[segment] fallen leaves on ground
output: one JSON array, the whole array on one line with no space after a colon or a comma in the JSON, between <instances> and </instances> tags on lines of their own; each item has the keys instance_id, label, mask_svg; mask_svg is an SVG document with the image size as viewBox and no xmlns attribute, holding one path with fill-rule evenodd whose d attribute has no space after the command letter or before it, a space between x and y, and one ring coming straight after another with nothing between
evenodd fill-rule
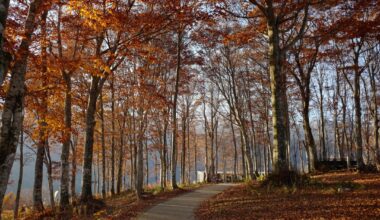
<instances>
[{"instance_id":1,"label":"fallen leaves on ground","mask_svg":"<svg viewBox=\"0 0 380 220\"><path fill-rule=\"evenodd\" d=\"M380 174L359 174L351 172L334 172L332 173L321 174L312 177L315 181L321 183L317 186L313 186L300 188L285 188L269 189L261 187L258 182L246 184L241 184L213 197L209 200L202 203L196 214L198 219L380 219Z\"/></svg>"}]
</instances>

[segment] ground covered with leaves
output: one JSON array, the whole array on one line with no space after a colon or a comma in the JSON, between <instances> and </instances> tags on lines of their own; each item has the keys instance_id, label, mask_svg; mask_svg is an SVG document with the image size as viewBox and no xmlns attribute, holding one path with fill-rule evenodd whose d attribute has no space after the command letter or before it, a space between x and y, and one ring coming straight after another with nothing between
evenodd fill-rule
<instances>
[{"instance_id":1,"label":"ground covered with leaves","mask_svg":"<svg viewBox=\"0 0 380 220\"><path fill-rule=\"evenodd\" d=\"M380 219L380 174L360 174L352 172L332 172L313 176L307 184L303 186L285 187L275 187L268 185L264 186L257 181L250 183L238 185L227 190L202 203L196 214L198 219L335 219Z\"/></svg>"}]
</instances>

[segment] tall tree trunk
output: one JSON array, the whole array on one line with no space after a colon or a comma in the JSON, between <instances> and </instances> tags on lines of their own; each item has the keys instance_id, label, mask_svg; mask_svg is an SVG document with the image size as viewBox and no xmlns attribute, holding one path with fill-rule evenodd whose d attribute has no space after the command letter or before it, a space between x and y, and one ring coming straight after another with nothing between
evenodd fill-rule
<instances>
[{"instance_id":1,"label":"tall tree trunk","mask_svg":"<svg viewBox=\"0 0 380 220\"><path fill-rule=\"evenodd\" d=\"M135 144L134 140L133 135L131 135L130 142L130 151L129 149L130 153L130 183L131 189L134 189L135 185L134 184L134 148Z\"/></svg>"},{"instance_id":2,"label":"tall tree trunk","mask_svg":"<svg viewBox=\"0 0 380 220\"><path fill-rule=\"evenodd\" d=\"M64 113L64 125L65 123L64 139L62 144L61 157L61 170L60 201L60 210L65 216L67 213L69 208L70 202L69 186L70 178L69 172L70 166L69 162L71 138L72 112L71 108L72 104L72 94L71 96L72 89L71 74L62 69L62 75L66 86L65 90ZM61 22L62 8L63 7L59 6L58 17L58 45L59 55L61 59L63 55L62 37L61 34Z\"/></svg>"},{"instance_id":3,"label":"tall tree trunk","mask_svg":"<svg viewBox=\"0 0 380 220\"><path fill-rule=\"evenodd\" d=\"M98 147L97 154L97 169L96 174L97 172L96 182L97 190L97 194L100 194L100 150Z\"/></svg>"},{"instance_id":4,"label":"tall tree trunk","mask_svg":"<svg viewBox=\"0 0 380 220\"><path fill-rule=\"evenodd\" d=\"M204 181L208 182L209 178L209 167L208 150L208 140L207 123L206 106L205 100L204 102L203 114L204 118L204 126L205 144L205 174Z\"/></svg>"},{"instance_id":5,"label":"tall tree trunk","mask_svg":"<svg viewBox=\"0 0 380 220\"><path fill-rule=\"evenodd\" d=\"M323 90L324 88L323 79L320 79L319 84L319 92L320 98L319 102L321 126L320 128L321 130L320 144L321 150L321 160L325 160L327 159L326 142L326 133L325 122L324 107L323 103L324 99Z\"/></svg>"},{"instance_id":6,"label":"tall tree trunk","mask_svg":"<svg viewBox=\"0 0 380 220\"><path fill-rule=\"evenodd\" d=\"M144 170L146 170L145 175L146 173L146 185L149 185L149 156L148 147L147 138L144 142L145 154L145 165L146 169Z\"/></svg>"},{"instance_id":7,"label":"tall tree trunk","mask_svg":"<svg viewBox=\"0 0 380 220\"><path fill-rule=\"evenodd\" d=\"M173 101L172 120L173 133L172 140L172 159L171 164L172 162L171 171L171 181L173 189L179 188L178 187L176 178L177 164L177 159L178 155L177 148L177 132L178 128L177 121L177 104L178 100L179 86L181 72L182 58L181 60L182 46L182 32L178 30L177 37L177 60L176 73L175 88Z\"/></svg>"},{"instance_id":8,"label":"tall tree trunk","mask_svg":"<svg viewBox=\"0 0 380 220\"><path fill-rule=\"evenodd\" d=\"M370 81L372 92L372 107L371 112L372 110L373 124L373 135L375 143L374 144L374 149L376 152L375 158L377 169L379 172L380 170L380 156L379 135L379 121L378 110L377 83L375 69L377 67L370 67L369 69ZM377 65L379 64L375 64L373 65Z\"/></svg>"},{"instance_id":9,"label":"tall tree trunk","mask_svg":"<svg viewBox=\"0 0 380 220\"><path fill-rule=\"evenodd\" d=\"M51 208L54 214L55 210L55 205L54 194L53 177L52 178L53 170L51 156L50 151L50 147L47 139L47 143L46 145L44 158L45 164L47 170L48 178L49 196L50 200Z\"/></svg>"},{"instance_id":10,"label":"tall tree trunk","mask_svg":"<svg viewBox=\"0 0 380 220\"><path fill-rule=\"evenodd\" d=\"M139 140L137 140L136 135L135 133L134 136L134 140L133 153L134 151L133 158L133 172L134 186L135 190L137 190L136 188L137 184L138 166L138 148ZM133 111L133 119L134 123L133 125L135 132L136 130L136 124L135 111Z\"/></svg>"},{"instance_id":11,"label":"tall tree trunk","mask_svg":"<svg viewBox=\"0 0 380 220\"><path fill-rule=\"evenodd\" d=\"M188 168L188 172L187 174L188 178L187 179L187 183L190 184L191 182L191 176L190 172L191 168L191 163L190 152L191 154L190 147L190 124L189 113L187 113L188 120L187 121L187 150L188 148L187 153ZM188 105L188 109L190 106L191 105Z\"/></svg>"},{"instance_id":12,"label":"tall tree trunk","mask_svg":"<svg viewBox=\"0 0 380 220\"><path fill-rule=\"evenodd\" d=\"M105 133L104 111L103 98L103 94L100 94L100 110L101 128L101 138L102 156L102 196L104 200L106 197L106 158Z\"/></svg>"},{"instance_id":13,"label":"tall tree trunk","mask_svg":"<svg viewBox=\"0 0 380 220\"><path fill-rule=\"evenodd\" d=\"M240 129L240 143L241 151L242 165L242 169L243 173L242 171L243 178L246 178L247 173L246 172L246 162L245 147L246 149L245 144L247 143L245 143L242 131Z\"/></svg>"},{"instance_id":14,"label":"tall tree trunk","mask_svg":"<svg viewBox=\"0 0 380 220\"><path fill-rule=\"evenodd\" d=\"M70 182L71 190L71 195L73 201L76 197L76 173L77 167L76 156L76 152L77 138L79 137L74 136L73 141L70 143L71 147L72 154L71 165L71 184Z\"/></svg>"},{"instance_id":15,"label":"tall tree trunk","mask_svg":"<svg viewBox=\"0 0 380 220\"><path fill-rule=\"evenodd\" d=\"M186 161L186 117L185 113L182 114L184 114L182 118L182 143L181 160L181 183L184 184L185 184L185 179Z\"/></svg>"},{"instance_id":16,"label":"tall tree trunk","mask_svg":"<svg viewBox=\"0 0 380 220\"><path fill-rule=\"evenodd\" d=\"M168 124L166 119L163 120L165 120L164 124L162 141L163 145L162 146L161 155L160 153L161 159L161 164L160 177L160 181L161 189L165 189L166 187L166 170L167 162L166 158L167 150L167 130Z\"/></svg>"},{"instance_id":17,"label":"tall tree trunk","mask_svg":"<svg viewBox=\"0 0 380 220\"><path fill-rule=\"evenodd\" d=\"M215 121L214 137L215 145L214 144L215 148L215 153L214 161L215 163L214 174L216 177L219 170L219 162L218 164L219 160L219 156L218 151L219 153L218 137L218 120Z\"/></svg>"},{"instance_id":18,"label":"tall tree trunk","mask_svg":"<svg viewBox=\"0 0 380 220\"><path fill-rule=\"evenodd\" d=\"M18 219L19 204L21 193L23 179L24 157L23 148L24 150L24 142L23 127L21 128L20 141L20 156L19 161L20 159L19 174L18 184L17 186L16 197L14 211L14 219ZM22 118L22 123L23 121L23 116Z\"/></svg>"},{"instance_id":19,"label":"tall tree trunk","mask_svg":"<svg viewBox=\"0 0 380 220\"><path fill-rule=\"evenodd\" d=\"M245 164L246 164L245 167L247 172L246 173L250 176L246 176L246 178L255 179L254 169L251 152L251 148L249 138L248 132L244 125L241 128L242 139L244 143L243 148L244 148Z\"/></svg>"},{"instance_id":20,"label":"tall tree trunk","mask_svg":"<svg viewBox=\"0 0 380 220\"><path fill-rule=\"evenodd\" d=\"M335 144L339 152L339 160L342 161L344 160L344 153L343 144L341 140L341 136L339 126L338 120L339 114L338 116L339 100L340 95L341 97L340 90L340 77L338 71L336 74L336 92L334 100L334 119L335 137Z\"/></svg>"},{"instance_id":21,"label":"tall tree trunk","mask_svg":"<svg viewBox=\"0 0 380 220\"><path fill-rule=\"evenodd\" d=\"M33 209L39 212L43 210L44 208L43 203L42 192L43 172L43 163L45 151L45 142L40 140L40 142L37 147L37 151L35 165L34 185L33 186ZM40 134L40 136L42 135L44 134Z\"/></svg>"},{"instance_id":22,"label":"tall tree trunk","mask_svg":"<svg viewBox=\"0 0 380 220\"><path fill-rule=\"evenodd\" d=\"M137 168L137 173L136 190L137 195L138 199L140 199L142 198L143 188L143 181L144 177L143 172L144 163L143 165L144 160L143 155L144 150L143 137L142 131L141 130L139 131L140 133L138 139L137 159L138 160L136 170ZM141 119L140 123L144 123ZM142 130L142 125L140 125L140 130L141 128Z\"/></svg>"},{"instance_id":23,"label":"tall tree trunk","mask_svg":"<svg viewBox=\"0 0 380 220\"><path fill-rule=\"evenodd\" d=\"M124 155L123 151L124 145L124 132L126 120L126 116L125 114L122 123L122 124L120 127L120 138L119 155L119 160L118 173L117 186L116 193L120 195L122 183L123 167L123 159Z\"/></svg>"},{"instance_id":24,"label":"tall tree trunk","mask_svg":"<svg viewBox=\"0 0 380 220\"><path fill-rule=\"evenodd\" d=\"M288 171L287 149L289 144L289 138L288 131L289 127L287 123L287 108L286 85L286 74L282 72L282 64L284 53L280 48L279 28L274 15L271 15L272 19L268 19L267 30L268 28L269 46L269 68L272 97L272 109L273 131L273 169L274 173L279 173L284 171Z\"/></svg>"},{"instance_id":25,"label":"tall tree trunk","mask_svg":"<svg viewBox=\"0 0 380 220\"><path fill-rule=\"evenodd\" d=\"M362 134L361 109L360 86L360 82L361 74L359 71L359 66L358 55L356 60L355 63L354 86L354 95L355 115L355 134L356 154L356 158L359 172L360 170L361 172L364 168L363 153Z\"/></svg>"},{"instance_id":26,"label":"tall tree trunk","mask_svg":"<svg viewBox=\"0 0 380 220\"><path fill-rule=\"evenodd\" d=\"M317 168L317 154L316 147L310 124L309 113L309 97L307 94L307 98L305 98L303 105L303 119L304 125L303 123L305 133L306 145L308 149L307 151L308 155L309 165L309 170L310 172L314 172Z\"/></svg>"},{"instance_id":27,"label":"tall tree trunk","mask_svg":"<svg viewBox=\"0 0 380 220\"><path fill-rule=\"evenodd\" d=\"M66 131L65 132L64 141L62 146L61 159L62 168L61 169L61 175L60 198L60 208L62 213L66 212L69 207L70 202L69 201L70 197L69 190L69 186L70 178L69 172L70 168L69 163L70 148L71 136L71 126L72 114L71 107L72 103L71 92L71 76L65 73L64 77L66 84L65 96L64 111L64 119L65 127Z\"/></svg>"},{"instance_id":28,"label":"tall tree trunk","mask_svg":"<svg viewBox=\"0 0 380 220\"><path fill-rule=\"evenodd\" d=\"M197 138L196 129L194 132L194 169L195 183L198 183L198 176L197 161L198 157L197 156Z\"/></svg>"},{"instance_id":29,"label":"tall tree trunk","mask_svg":"<svg viewBox=\"0 0 380 220\"><path fill-rule=\"evenodd\" d=\"M112 75L110 84L111 90L111 134L112 132L111 137L111 195L114 195L115 193L115 149L115 110L114 85L114 78Z\"/></svg>"},{"instance_id":30,"label":"tall tree trunk","mask_svg":"<svg viewBox=\"0 0 380 220\"><path fill-rule=\"evenodd\" d=\"M41 15L41 33L42 37L41 44L41 67L42 77L44 77L42 84L42 88L44 88L41 95L41 108L39 112L38 111L39 117L38 129L39 131L39 140L37 146L38 147L37 152L35 164L35 173L33 191L33 208L37 211L41 211L44 209L43 204L42 190L43 178L43 165L44 161L45 153L48 147L48 134L47 127L48 125L46 120L48 112L48 92L47 88L48 84L47 66L46 35L46 28L47 10ZM49 169L49 166L46 167Z\"/></svg>"},{"instance_id":31,"label":"tall tree trunk","mask_svg":"<svg viewBox=\"0 0 380 220\"><path fill-rule=\"evenodd\" d=\"M93 199L92 188L92 171L93 155L94 133L96 121L95 120L96 106L98 97L104 83L105 79L98 76L92 76L92 79L90 91L88 104L86 112L86 137L84 149L83 168L82 190L81 197L81 204L87 204Z\"/></svg>"},{"instance_id":32,"label":"tall tree trunk","mask_svg":"<svg viewBox=\"0 0 380 220\"><path fill-rule=\"evenodd\" d=\"M344 92L344 96L341 97L342 105L342 121L343 125L342 144L342 148L346 148L346 159L348 169L350 166L350 153L348 145L349 145L347 131L347 119L346 121L347 115L347 91L345 88Z\"/></svg>"},{"instance_id":33,"label":"tall tree trunk","mask_svg":"<svg viewBox=\"0 0 380 220\"><path fill-rule=\"evenodd\" d=\"M232 114L230 114L230 123L232 134L233 143L234 149L234 158L233 173L234 171L233 176L234 174L233 180L236 181L237 177L237 169L238 159L237 148L237 144L236 140L235 131L233 123Z\"/></svg>"},{"instance_id":34,"label":"tall tree trunk","mask_svg":"<svg viewBox=\"0 0 380 220\"><path fill-rule=\"evenodd\" d=\"M19 47L19 53L14 62L13 68L11 71L11 75L10 84L8 88L3 106L0 139L0 216L1 216L3 200L7 187L10 174L15 157L19 137L22 125L22 118L24 106L25 86L25 75L27 67L27 63L29 54L29 47L32 35L36 25L36 21L37 12L39 11L43 1L41 0L36 0L30 3L29 12L25 24L24 36ZM6 20L7 10L10 1L2 1L5 11L0 12L6 17L1 17L0 23L4 26ZM1 67L1 71L5 71L7 68ZM5 63L1 63L2 67ZM0 46L2 50L2 45L0 45Z\"/></svg>"}]
</instances>

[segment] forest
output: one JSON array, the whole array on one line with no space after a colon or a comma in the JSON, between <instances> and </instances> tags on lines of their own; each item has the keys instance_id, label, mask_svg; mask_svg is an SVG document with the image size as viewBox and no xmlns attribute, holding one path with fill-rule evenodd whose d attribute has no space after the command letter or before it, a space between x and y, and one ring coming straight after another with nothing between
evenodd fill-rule
<instances>
[{"instance_id":1,"label":"forest","mask_svg":"<svg viewBox=\"0 0 380 220\"><path fill-rule=\"evenodd\" d=\"M86 207L86 212L106 199L131 192L140 202L151 187L161 190L176 189L202 182L213 183L227 180L226 176L231 176L231 181L257 181L266 178L284 185L289 180L326 172L329 164L338 164L355 173L375 173L380 171L379 121L380 91L380 1L374 0L113 0L0 0L0 98L1 120L0 141L0 215L10 212L13 219L17 219L25 205L38 214L50 210L62 219L69 219L75 207ZM33 179L22 179L27 167L31 167ZM23 185L27 181L33 182L29 195Z\"/></svg>"}]
</instances>

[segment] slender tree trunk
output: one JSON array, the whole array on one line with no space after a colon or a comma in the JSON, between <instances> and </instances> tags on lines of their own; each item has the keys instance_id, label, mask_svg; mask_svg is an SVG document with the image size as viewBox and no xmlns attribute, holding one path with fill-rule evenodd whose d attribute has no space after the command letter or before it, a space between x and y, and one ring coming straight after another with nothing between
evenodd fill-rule
<instances>
[{"instance_id":1,"label":"slender tree trunk","mask_svg":"<svg viewBox=\"0 0 380 220\"><path fill-rule=\"evenodd\" d=\"M133 135L131 135L132 137L130 143L130 168L131 166L130 175L130 181L131 189L134 189L135 186L134 181L135 180L134 177L135 177L134 174L135 171L134 166L134 148L135 144L134 140Z\"/></svg>"},{"instance_id":2,"label":"slender tree trunk","mask_svg":"<svg viewBox=\"0 0 380 220\"><path fill-rule=\"evenodd\" d=\"M204 102L203 114L204 118L204 126L205 144L205 175L206 173L204 181L208 182L209 180L209 167L208 150L208 139L207 124L206 107L206 103Z\"/></svg>"},{"instance_id":3,"label":"slender tree trunk","mask_svg":"<svg viewBox=\"0 0 380 220\"><path fill-rule=\"evenodd\" d=\"M144 144L145 152L145 161L146 173L145 171L146 177L146 185L149 185L149 157L148 146L147 139L146 139Z\"/></svg>"},{"instance_id":4,"label":"slender tree trunk","mask_svg":"<svg viewBox=\"0 0 380 220\"><path fill-rule=\"evenodd\" d=\"M111 138L111 195L114 195L115 193L115 149L115 107L114 88L114 78L112 75L110 84L111 90L111 133L112 131Z\"/></svg>"},{"instance_id":5,"label":"slender tree trunk","mask_svg":"<svg viewBox=\"0 0 380 220\"><path fill-rule=\"evenodd\" d=\"M373 135L375 143L374 144L374 149L376 152L375 158L376 162L377 170L380 171L380 155L379 136L379 125L378 106L377 87L375 75L373 68L369 68L370 81L372 90L372 107L373 127Z\"/></svg>"},{"instance_id":6,"label":"slender tree trunk","mask_svg":"<svg viewBox=\"0 0 380 220\"><path fill-rule=\"evenodd\" d=\"M215 156L213 161L215 162L214 175L218 176L217 175L219 170L219 156L218 151L219 153L218 137L218 120L215 121L214 137L215 145L214 144L215 148L215 154L214 154Z\"/></svg>"},{"instance_id":7,"label":"slender tree trunk","mask_svg":"<svg viewBox=\"0 0 380 220\"><path fill-rule=\"evenodd\" d=\"M324 84L323 83L323 79L320 79L319 86L319 93L320 97L319 104L320 112L321 128L320 147L321 145L321 160L325 160L327 159L326 142L326 135L325 122L324 109L323 100L324 102L323 88Z\"/></svg>"},{"instance_id":8,"label":"slender tree trunk","mask_svg":"<svg viewBox=\"0 0 380 220\"><path fill-rule=\"evenodd\" d=\"M126 123L125 119L126 115L124 115L124 120L123 118L122 126L120 126L120 138L119 155L119 162L118 173L117 186L116 193L120 195L122 183L123 163L124 163L123 160L124 155L123 151L124 145L124 135L125 123Z\"/></svg>"},{"instance_id":9,"label":"slender tree trunk","mask_svg":"<svg viewBox=\"0 0 380 220\"><path fill-rule=\"evenodd\" d=\"M270 122L269 115L269 103L266 102L266 119L265 123L266 129L266 133L268 144L268 165L267 163L268 173L269 173L271 162L273 162L273 151L270 132L269 120Z\"/></svg>"},{"instance_id":10,"label":"slender tree trunk","mask_svg":"<svg viewBox=\"0 0 380 220\"><path fill-rule=\"evenodd\" d=\"M338 71L336 74L336 92L334 102L334 119L335 137L335 144L338 149L339 153L339 159L340 161L344 160L344 153L343 144L341 140L341 136L339 126L338 120L339 114L338 116L339 100L340 95L341 97L340 90L340 79Z\"/></svg>"},{"instance_id":11,"label":"slender tree trunk","mask_svg":"<svg viewBox=\"0 0 380 220\"><path fill-rule=\"evenodd\" d=\"M142 198L143 188L143 178L144 180L143 171L143 164L144 160L143 155L144 149L143 138L143 134L141 134L142 131L140 130L140 132L138 139L139 139L138 142L137 157L138 162L137 165L137 173L136 190L137 196L140 200ZM140 125L140 129L143 127L142 126L142 125ZM142 119L140 123L144 123L142 121Z\"/></svg>"},{"instance_id":12,"label":"slender tree trunk","mask_svg":"<svg viewBox=\"0 0 380 220\"><path fill-rule=\"evenodd\" d=\"M165 120L164 124L162 141L163 145L162 146L161 155L160 153L161 159L161 166L160 177L160 181L161 189L165 189L166 187L166 176L167 170L166 172L167 162L166 158L167 150L167 130L168 124L166 119L163 120Z\"/></svg>"},{"instance_id":13,"label":"slender tree trunk","mask_svg":"<svg viewBox=\"0 0 380 220\"><path fill-rule=\"evenodd\" d=\"M242 131L240 129L240 144L241 150L242 164L243 178L246 178L247 173L246 172L246 159L245 150L246 146L245 148L245 143Z\"/></svg>"},{"instance_id":14,"label":"slender tree trunk","mask_svg":"<svg viewBox=\"0 0 380 220\"><path fill-rule=\"evenodd\" d=\"M49 195L51 207L53 211L53 214L55 211L55 207L54 192L53 179L52 175L53 171L51 156L50 151L50 147L47 139L47 142L45 150L45 164L47 171L48 175L48 179Z\"/></svg>"},{"instance_id":15,"label":"slender tree trunk","mask_svg":"<svg viewBox=\"0 0 380 220\"><path fill-rule=\"evenodd\" d=\"M174 189L178 188L176 177L177 159L178 155L177 148L177 132L178 128L177 121L177 107L179 88L179 84L181 72L182 58L181 60L182 46L182 32L178 30L177 39L177 61L176 74L175 89L173 101L172 124L173 129L172 144L172 155L171 178L172 186Z\"/></svg>"},{"instance_id":16,"label":"slender tree trunk","mask_svg":"<svg viewBox=\"0 0 380 220\"><path fill-rule=\"evenodd\" d=\"M233 123L232 116L230 113L230 123L232 134L233 143L234 149L234 162L233 169L234 175L233 180L236 181L237 177L237 167L238 161L237 148L237 144L236 139L234 126Z\"/></svg>"},{"instance_id":17,"label":"slender tree trunk","mask_svg":"<svg viewBox=\"0 0 380 220\"><path fill-rule=\"evenodd\" d=\"M40 142L38 145L36 157L35 166L34 184L33 187L33 209L39 212L43 210L44 209L42 197L42 192L43 172L43 163L45 151L45 142Z\"/></svg>"},{"instance_id":18,"label":"slender tree trunk","mask_svg":"<svg viewBox=\"0 0 380 220\"><path fill-rule=\"evenodd\" d=\"M198 157L197 156L197 140L196 129L194 132L194 171L195 179L195 183L198 183L198 176L197 161Z\"/></svg>"},{"instance_id":19,"label":"slender tree trunk","mask_svg":"<svg viewBox=\"0 0 380 220\"><path fill-rule=\"evenodd\" d=\"M309 113L309 97L304 100L303 106L304 104L303 111L303 119L304 125L303 123L305 133L306 145L308 148L307 153L308 151L309 165L309 170L310 172L314 172L317 168L317 154L316 147L310 124Z\"/></svg>"},{"instance_id":20,"label":"slender tree trunk","mask_svg":"<svg viewBox=\"0 0 380 220\"><path fill-rule=\"evenodd\" d=\"M66 131L65 132L65 138L62 146L61 159L62 168L61 171L60 202L60 209L62 213L66 212L68 208L70 203L69 201L70 197L69 190L69 181L70 183L69 172L70 167L69 164L70 147L71 137L71 121L72 117L71 104L71 76L65 73L64 77L66 84L64 110L64 119Z\"/></svg>"},{"instance_id":21,"label":"slender tree trunk","mask_svg":"<svg viewBox=\"0 0 380 220\"><path fill-rule=\"evenodd\" d=\"M19 176L18 183L17 187L15 204L14 211L14 219L17 219L18 217L19 205L21 195L22 183L23 181L24 155L23 151L24 147L24 142L23 127L21 128L20 141L20 159ZM22 118L22 123L23 121L23 116Z\"/></svg>"},{"instance_id":22,"label":"slender tree trunk","mask_svg":"<svg viewBox=\"0 0 380 220\"><path fill-rule=\"evenodd\" d=\"M76 172L77 168L76 159L76 152L77 138L79 137L75 137L74 139L73 137L73 141L71 144L70 142L72 154L71 165L71 184L70 182L71 190L71 194L72 200L75 200L76 196Z\"/></svg>"},{"instance_id":23,"label":"slender tree trunk","mask_svg":"<svg viewBox=\"0 0 380 220\"><path fill-rule=\"evenodd\" d=\"M96 164L97 172L96 170L97 175L96 178L97 176L96 181L96 194L100 194L100 150L98 146L98 148L96 158L97 162L96 160Z\"/></svg>"},{"instance_id":24,"label":"slender tree trunk","mask_svg":"<svg viewBox=\"0 0 380 220\"><path fill-rule=\"evenodd\" d=\"M92 80L87 109L86 114L86 137L84 149L83 168L82 190L81 197L81 204L87 204L93 199L92 188L92 171L93 155L94 133L96 121L95 120L96 106L98 97L100 92L101 92L102 86L104 82L100 82L105 79L103 79L98 76L92 76Z\"/></svg>"},{"instance_id":25,"label":"slender tree trunk","mask_svg":"<svg viewBox=\"0 0 380 220\"><path fill-rule=\"evenodd\" d=\"M19 53L14 62L13 68L11 71L11 75L10 84L8 88L3 106L0 139L0 216L1 216L3 200L6 191L11 170L13 165L22 124L22 118L24 106L25 86L25 77L29 52L29 46L31 42L31 37L35 28L36 24L35 20L38 12L42 4L43 0L34 0L30 5L28 15L25 24L24 36L21 41L19 48ZM5 10L0 12L7 16L7 9L9 5L9 1L2 1ZM1 25L5 24L6 16L0 18ZM3 68L0 71L4 71L8 68ZM5 62L2 59L0 62ZM1 63L2 67L5 64ZM0 46L2 50L2 45L0 45Z\"/></svg>"},{"instance_id":26,"label":"slender tree trunk","mask_svg":"<svg viewBox=\"0 0 380 220\"><path fill-rule=\"evenodd\" d=\"M190 151L191 153L190 148L190 125L189 112L187 115L188 118L187 123L187 150L188 148L187 153L188 168L188 172L187 174L188 178L187 183L189 184L191 183L190 170L191 168ZM189 105L188 106L189 108Z\"/></svg>"},{"instance_id":27,"label":"slender tree trunk","mask_svg":"<svg viewBox=\"0 0 380 220\"><path fill-rule=\"evenodd\" d=\"M182 118L182 144L181 161L181 183L184 184L185 184L186 178L185 179L186 161L186 117L185 113L182 114L184 114Z\"/></svg>"},{"instance_id":28,"label":"slender tree trunk","mask_svg":"<svg viewBox=\"0 0 380 220\"><path fill-rule=\"evenodd\" d=\"M102 196L104 200L106 197L106 158L105 133L104 113L103 96L103 94L101 94L100 97L100 110L101 128L101 138L102 156Z\"/></svg>"},{"instance_id":29,"label":"slender tree trunk","mask_svg":"<svg viewBox=\"0 0 380 220\"><path fill-rule=\"evenodd\" d=\"M136 187L137 185L137 179L138 169L137 165L138 161L138 145L139 143L136 137L136 134L134 134L134 146L133 153L134 151L133 158L133 171L134 187L137 191ZM133 126L135 131L136 131L136 127L135 122L136 124L135 112L133 112L134 123Z\"/></svg>"},{"instance_id":30,"label":"slender tree trunk","mask_svg":"<svg viewBox=\"0 0 380 220\"><path fill-rule=\"evenodd\" d=\"M360 87L360 79L361 75L358 69L359 61L357 61L359 60L355 61L355 65L354 86L354 95L355 115L355 134L356 154L356 158L358 166L358 170L361 171L364 169L363 152L362 135L361 108Z\"/></svg>"},{"instance_id":31,"label":"slender tree trunk","mask_svg":"<svg viewBox=\"0 0 380 220\"><path fill-rule=\"evenodd\" d=\"M39 112L39 121L38 125L39 133L39 139L37 147L38 147L37 152L35 164L35 172L33 192L33 207L35 210L40 212L44 209L43 204L42 192L43 176L43 165L44 161L45 153L48 147L48 134L47 127L48 125L46 120L48 112L48 92L47 87L48 83L47 81L48 77L47 72L47 63L46 38L46 28L47 10L41 15L41 33L42 37L41 46L41 71L44 78L42 84L42 88L44 88L44 91L42 91L41 102L41 108ZM49 174L49 170L49 166L47 166Z\"/></svg>"}]
</instances>

